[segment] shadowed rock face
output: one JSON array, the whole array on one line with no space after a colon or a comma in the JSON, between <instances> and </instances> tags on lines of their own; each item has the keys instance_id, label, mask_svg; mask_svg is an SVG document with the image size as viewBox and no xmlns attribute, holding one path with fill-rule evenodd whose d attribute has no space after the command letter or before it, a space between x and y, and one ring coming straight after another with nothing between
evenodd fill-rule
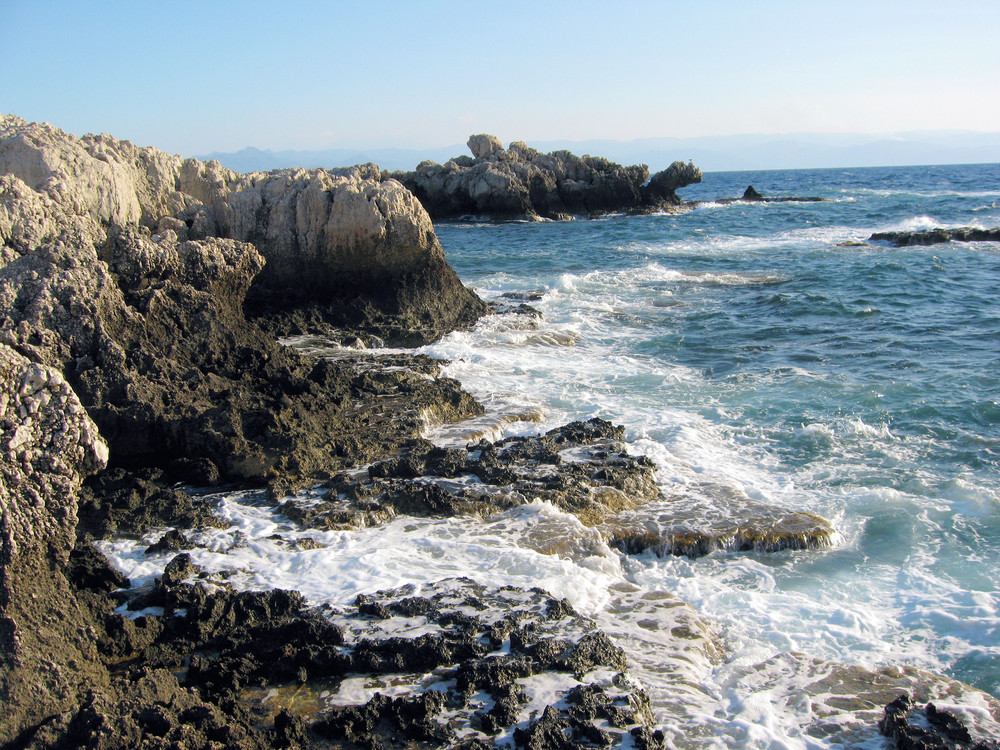
<instances>
[{"instance_id":1,"label":"shadowed rock face","mask_svg":"<svg viewBox=\"0 0 1000 750\"><path fill-rule=\"evenodd\" d=\"M501 220L538 219L566 219L576 215L598 215L611 212L664 210L681 204L675 190L701 180L701 172L694 165L677 162L651 178L645 165L623 167L600 157L576 156L564 150L543 154L521 142L513 142L506 151L494 135L479 134L470 137L468 145L475 158L459 156L442 165L427 161L419 165L415 171L393 175L414 193L434 219L452 219L464 216L478 216Z\"/></svg>"},{"instance_id":2,"label":"shadowed rock face","mask_svg":"<svg viewBox=\"0 0 1000 750\"><path fill-rule=\"evenodd\" d=\"M486 308L448 268L425 211L399 183L372 180L377 168L356 168L337 175L318 170L240 176L214 164L185 160L100 135L77 139L50 127L5 116L0 129L0 209L0 340L31 359L60 369L111 445L111 461L117 465L154 464L190 481L300 479L342 460L379 457L418 433L420 420L368 416L367 430L379 446L338 443L335 434L363 431L354 402L374 389L422 391L442 418L472 414L478 408L453 383L400 376L395 383L365 384L348 367L306 362L274 343L282 318L273 315L267 333L243 316L246 297L267 301L268 308L319 310L297 325L361 324L398 339L421 343L460 323L470 323Z\"/></svg>"}]
</instances>

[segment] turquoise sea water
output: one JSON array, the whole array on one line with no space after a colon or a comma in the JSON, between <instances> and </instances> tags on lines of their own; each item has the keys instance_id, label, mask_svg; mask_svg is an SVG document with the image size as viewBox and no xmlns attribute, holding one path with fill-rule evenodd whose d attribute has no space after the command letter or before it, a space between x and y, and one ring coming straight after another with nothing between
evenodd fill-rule
<instances>
[{"instance_id":1,"label":"turquoise sea water","mask_svg":"<svg viewBox=\"0 0 1000 750\"><path fill-rule=\"evenodd\" d=\"M543 427L573 418L601 416L625 425L634 447L658 460L663 485L696 494L727 486L758 500L822 514L839 532L832 550L770 554L717 553L701 559L637 557L624 562L630 581L671 589L722 626L735 660L753 661L787 650L871 667L899 663L930 668L1000 696L1000 244L980 243L901 248L863 243L876 231L971 225L1000 227L1000 165L949 166L706 174L703 183L681 190L683 199L704 201L741 195L749 183L765 195L821 196L822 203L704 204L684 214L529 224L446 223L437 228L445 253L464 281L488 299L507 293L531 293L544 317L537 330L496 323L451 336L428 350L453 362L448 371L497 409L529 405L544 413Z\"/></svg>"}]
</instances>

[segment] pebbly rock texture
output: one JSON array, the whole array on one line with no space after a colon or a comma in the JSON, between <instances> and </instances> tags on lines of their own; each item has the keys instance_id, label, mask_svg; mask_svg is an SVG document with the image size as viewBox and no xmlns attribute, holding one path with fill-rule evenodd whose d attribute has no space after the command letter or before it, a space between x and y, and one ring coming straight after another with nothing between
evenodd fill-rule
<instances>
[{"instance_id":1,"label":"pebbly rock texture","mask_svg":"<svg viewBox=\"0 0 1000 750\"><path fill-rule=\"evenodd\" d=\"M543 154L521 142L512 142L507 150L494 135L471 135L468 145L474 157L459 156L442 165L427 161L419 165L415 171L392 175L413 192L433 219L453 219L472 216L501 220L569 219L573 216L594 216L612 212L668 210L681 204L675 190L701 180L701 172L691 164L677 163L650 178L646 165L624 167L599 157L588 156L578 157L564 150Z\"/></svg>"},{"instance_id":2,"label":"pebbly rock texture","mask_svg":"<svg viewBox=\"0 0 1000 750\"><path fill-rule=\"evenodd\" d=\"M0 575L0 700L5 710L0 726L0 744L14 739L21 730L33 726L73 706L81 692L107 684L107 677L97 657L90 612L75 598L69 581L70 553L76 543L77 495L83 477L105 466L109 453L95 426L61 374L55 369L31 361L0 343Z\"/></svg>"},{"instance_id":3,"label":"pebbly rock texture","mask_svg":"<svg viewBox=\"0 0 1000 750\"><path fill-rule=\"evenodd\" d=\"M973 242L989 241L994 242L1000 241L1000 227L989 229L965 227L947 229L938 227L933 229L916 231L884 232L872 234L869 241L886 241L891 243L896 247L929 245L946 243L950 241Z\"/></svg>"}]
</instances>

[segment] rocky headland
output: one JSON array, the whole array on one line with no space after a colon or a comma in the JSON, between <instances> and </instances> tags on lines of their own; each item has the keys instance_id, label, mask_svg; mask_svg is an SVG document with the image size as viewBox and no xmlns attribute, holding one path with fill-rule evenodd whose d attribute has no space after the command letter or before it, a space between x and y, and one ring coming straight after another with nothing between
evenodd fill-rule
<instances>
[{"instance_id":1,"label":"rocky headland","mask_svg":"<svg viewBox=\"0 0 1000 750\"><path fill-rule=\"evenodd\" d=\"M77 136L7 115L0 122L0 698L0 747L15 748L493 747L495 743L542 749L621 745L698 747L704 736L654 714L654 706L708 716L699 684L723 651L711 627L671 594L618 586L603 618L588 618L541 589L489 588L463 578L360 596L348 607L314 606L295 590L243 591L192 563L199 529L225 527L214 503L225 488L248 488L295 529L279 543L311 548L324 530L368 527L398 516L489 518L540 500L581 520L577 538L539 528L525 532L525 545L543 554L574 554L613 545L626 552L697 555L717 550L812 548L827 545L834 529L816 515L765 507L745 496L726 497L731 512L692 526L689 499L663 495L650 461L627 452L620 428L602 420L567 425L539 436L442 448L423 439L428 425L479 416L484 410L429 358L362 347L380 341L416 345L473 323L490 309L449 268L426 209L403 184L371 165L342 170L286 170L246 175L103 136ZM925 674L862 670L790 657L747 672L748 683L775 671L807 673L818 694L842 694L842 714L808 725L813 737L874 725L873 710L905 690L920 701L968 695L964 687ZM611 211L608 196L631 184L639 206L671 205L675 189L695 177L684 165L658 179L593 160L548 156L575 176L552 193L544 177L531 177L539 202L476 204L508 218ZM110 536L137 539L152 532L157 540L142 553L163 566L153 583L137 587L109 564L92 542ZM477 139L469 169L482 176L532 171L543 157L514 145L507 151ZM329 347L307 353L278 342L306 333ZM979 695L986 718L1000 716L1000 707ZM330 703L341 688L356 700Z\"/></svg>"},{"instance_id":2,"label":"rocky headland","mask_svg":"<svg viewBox=\"0 0 1000 750\"><path fill-rule=\"evenodd\" d=\"M499 139L486 133L470 136L468 143L472 156L457 156L442 165L427 160L410 172L391 173L418 198L432 218L446 220L472 217L498 221L547 219L563 220L579 216L590 217L619 212L644 212L676 210L682 203L675 190L702 180L701 171L691 163L675 162L666 169L651 176L646 165L623 166L595 156L577 156L565 150L544 154L519 141L513 142L505 149Z\"/></svg>"}]
</instances>

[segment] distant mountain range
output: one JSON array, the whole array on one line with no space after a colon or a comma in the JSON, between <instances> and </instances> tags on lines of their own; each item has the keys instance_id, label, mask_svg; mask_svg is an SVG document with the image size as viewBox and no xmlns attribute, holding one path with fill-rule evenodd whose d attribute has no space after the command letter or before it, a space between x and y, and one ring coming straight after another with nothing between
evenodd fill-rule
<instances>
[{"instance_id":1,"label":"distant mountain range","mask_svg":"<svg viewBox=\"0 0 1000 750\"><path fill-rule=\"evenodd\" d=\"M704 171L731 171L750 170L1000 162L1000 134L969 131L924 131L888 135L809 133L796 134L711 136L691 138L651 138L628 141L605 140L528 142L542 153L565 148L579 155L589 154L604 157L622 164L647 164L653 172L663 169L675 160L692 161ZM239 172L262 171L287 167L320 167L329 168L374 162L387 170L412 170L421 162L429 159L440 163L469 152L464 143L450 146L421 149L398 149L392 148L271 151L248 147L236 152L216 152L196 157L203 160L216 159L226 166Z\"/></svg>"}]
</instances>

